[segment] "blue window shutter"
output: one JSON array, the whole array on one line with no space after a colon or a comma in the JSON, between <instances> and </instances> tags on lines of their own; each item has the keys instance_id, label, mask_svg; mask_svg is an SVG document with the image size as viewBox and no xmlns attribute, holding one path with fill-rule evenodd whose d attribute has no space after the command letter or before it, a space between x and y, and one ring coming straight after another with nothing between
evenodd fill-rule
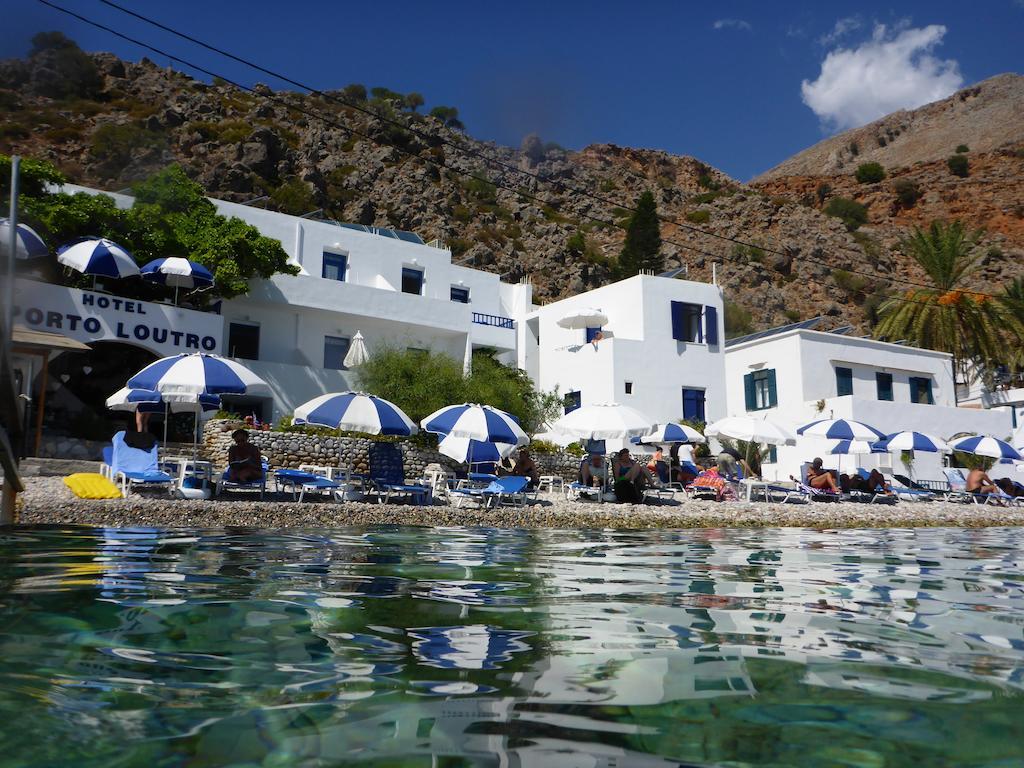
<instances>
[{"instance_id":1,"label":"blue window shutter","mask_svg":"<svg viewBox=\"0 0 1024 768\"><path fill-rule=\"evenodd\" d=\"M601 327L587 327L586 330L586 339L585 339L587 343L592 342L596 335L601 331Z\"/></svg>"},{"instance_id":2,"label":"blue window shutter","mask_svg":"<svg viewBox=\"0 0 1024 768\"><path fill-rule=\"evenodd\" d=\"M934 400L932 388L932 380L929 378L925 379L925 383L927 390L927 404L934 404Z\"/></svg>"},{"instance_id":3,"label":"blue window shutter","mask_svg":"<svg viewBox=\"0 0 1024 768\"><path fill-rule=\"evenodd\" d=\"M768 371L768 385L769 407L773 407L777 406L777 396L776 373L774 369Z\"/></svg>"},{"instance_id":4,"label":"blue window shutter","mask_svg":"<svg viewBox=\"0 0 1024 768\"><path fill-rule=\"evenodd\" d=\"M751 373L744 376L744 385L745 405L747 411L752 411L756 409L756 401L755 396L753 374Z\"/></svg>"},{"instance_id":5,"label":"blue window shutter","mask_svg":"<svg viewBox=\"0 0 1024 768\"><path fill-rule=\"evenodd\" d=\"M683 302L671 301L671 308L672 334L673 339L683 341L685 340L685 306Z\"/></svg>"},{"instance_id":6,"label":"blue window shutter","mask_svg":"<svg viewBox=\"0 0 1024 768\"><path fill-rule=\"evenodd\" d=\"M705 327L707 344L713 346L717 346L719 342L718 331L717 308L709 305L705 309Z\"/></svg>"}]
</instances>

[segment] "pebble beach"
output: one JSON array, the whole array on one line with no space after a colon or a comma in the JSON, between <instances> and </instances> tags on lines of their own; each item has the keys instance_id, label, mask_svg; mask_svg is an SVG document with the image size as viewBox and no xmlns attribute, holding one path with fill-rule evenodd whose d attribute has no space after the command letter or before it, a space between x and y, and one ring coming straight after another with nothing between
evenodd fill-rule
<instances>
[{"instance_id":1,"label":"pebble beach","mask_svg":"<svg viewBox=\"0 0 1024 768\"><path fill-rule=\"evenodd\" d=\"M568 501L561 493L541 493L538 501L523 508L504 506L493 510L440 505L425 506L308 500L296 504L289 496L269 494L263 502L254 492L238 491L214 500L181 500L155 490L133 493L128 499L90 500L76 498L57 476L26 478L26 491L19 495L18 523L25 525L78 525L112 527L140 526L206 528L239 527L275 529L383 525L533 528L606 528L625 529L734 527L885 528L908 527L960 527L1024 526L1024 509L937 502L901 502L897 504L829 503L783 504L686 500L640 505Z\"/></svg>"}]
</instances>

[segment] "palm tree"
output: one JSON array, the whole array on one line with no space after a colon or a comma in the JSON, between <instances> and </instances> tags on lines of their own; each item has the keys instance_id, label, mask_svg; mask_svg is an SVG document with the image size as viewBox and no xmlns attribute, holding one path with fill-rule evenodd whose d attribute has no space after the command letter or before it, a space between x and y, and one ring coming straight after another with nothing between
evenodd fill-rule
<instances>
[{"instance_id":1,"label":"palm tree","mask_svg":"<svg viewBox=\"0 0 1024 768\"><path fill-rule=\"evenodd\" d=\"M1015 327L1004 303L987 294L971 290L963 285L984 253L973 250L982 232L967 232L961 221L944 224L935 220L926 231L915 227L913 234L900 242L900 250L915 260L933 286L914 288L886 300L879 309L880 320L873 332L879 339L904 340L912 345L952 353L955 372L974 377L980 368L993 365L1005 359L1007 350L1003 340L1005 330Z\"/></svg>"}]
</instances>

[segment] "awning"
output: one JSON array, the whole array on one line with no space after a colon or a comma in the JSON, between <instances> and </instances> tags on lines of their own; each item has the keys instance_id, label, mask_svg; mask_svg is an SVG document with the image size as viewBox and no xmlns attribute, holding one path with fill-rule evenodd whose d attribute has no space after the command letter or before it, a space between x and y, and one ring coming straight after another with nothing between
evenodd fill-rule
<instances>
[{"instance_id":1,"label":"awning","mask_svg":"<svg viewBox=\"0 0 1024 768\"><path fill-rule=\"evenodd\" d=\"M15 324L12 331L12 346L27 347L38 349L70 351L87 351L92 348L88 345L58 333L30 329L22 325Z\"/></svg>"}]
</instances>

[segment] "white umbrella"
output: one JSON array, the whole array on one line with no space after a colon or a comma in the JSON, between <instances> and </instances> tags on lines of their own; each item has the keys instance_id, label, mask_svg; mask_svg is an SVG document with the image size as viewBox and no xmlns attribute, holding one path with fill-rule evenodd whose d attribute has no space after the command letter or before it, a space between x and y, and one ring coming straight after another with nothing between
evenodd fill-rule
<instances>
[{"instance_id":1,"label":"white umbrella","mask_svg":"<svg viewBox=\"0 0 1024 768\"><path fill-rule=\"evenodd\" d=\"M685 424L671 423L657 424L651 432L638 438L634 438L632 442L639 444L702 443L707 442L705 437L695 429Z\"/></svg>"},{"instance_id":2,"label":"white umbrella","mask_svg":"<svg viewBox=\"0 0 1024 768\"><path fill-rule=\"evenodd\" d=\"M963 452L998 459L1006 459L1014 461L1020 461L1024 460L1020 452L1006 442L993 437L982 435L971 435L959 439L951 443L951 448L955 451Z\"/></svg>"},{"instance_id":3,"label":"white umbrella","mask_svg":"<svg viewBox=\"0 0 1024 768\"><path fill-rule=\"evenodd\" d=\"M17 259L23 260L47 256L49 252L48 248L40 236L30 227L24 224L18 224L16 230L16 247L15 254ZM6 218L0 218L0 252L5 254L9 252L10 230L10 221Z\"/></svg>"},{"instance_id":4,"label":"white umbrella","mask_svg":"<svg viewBox=\"0 0 1024 768\"><path fill-rule=\"evenodd\" d=\"M626 440L649 433L655 426L655 421L634 408L616 403L605 403L582 406L558 419L552 426L552 431L580 440L596 440L617 439Z\"/></svg>"},{"instance_id":5,"label":"white umbrella","mask_svg":"<svg viewBox=\"0 0 1024 768\"><path fill-rule=\"evenodd\" d=\"M355 368L365 363L369 358L363 335L357 330L351 341L348 351L343 361L343 365L347 368Z\"/></svg>"},{"instance_id":6,"label":"white umbrella","mask_svg":"<svg viewBox=\"0 0 1024 768\"><path fill-rule=\"evenodd\" d=\"M758 418L747 416L735 416L722 419L706 427L705 435L709 437L721 437L749 442L762 443L772 445L790 445L795 444L795 437L787 430L775 423L765 418Z\"/></svg>"},{"instance_id":7,"label":"white umbrella","mask_svg":"<svg viewBox=\"0 0 1024 768\"><path fill-rule=\"evenodd\" d=\"M876 444L877 448L888 452L905 451L916 451L938 453L949 453L953 450L946 442L934 436L924 433L913 431L904 431L891 434Z\"/></svg>"},{"instance_id":8,"label":"white umbrella","mask_svg":"<svg viewBox=\"0 0 1024 768\"><path fill-rule=\"evenodd\" d=\"M70 268L87 275L121 278L140 275L140 270L133 257L128 251L116 243L104 238L85 238L58 248L58 262Z\"/></svg>"},{"instance_id":9,"label":"white umbrella","mask_svg":"<svg viewBox=\"0 0 1024 768\"><path fill-rule=\"evenodd\" d=\"M599 309L583 308L584 309L572 310L561 317L555 322L561 327L569 329L580 329L601 327L608 323L608 316Z\"/></svg>"}]
</instances>

